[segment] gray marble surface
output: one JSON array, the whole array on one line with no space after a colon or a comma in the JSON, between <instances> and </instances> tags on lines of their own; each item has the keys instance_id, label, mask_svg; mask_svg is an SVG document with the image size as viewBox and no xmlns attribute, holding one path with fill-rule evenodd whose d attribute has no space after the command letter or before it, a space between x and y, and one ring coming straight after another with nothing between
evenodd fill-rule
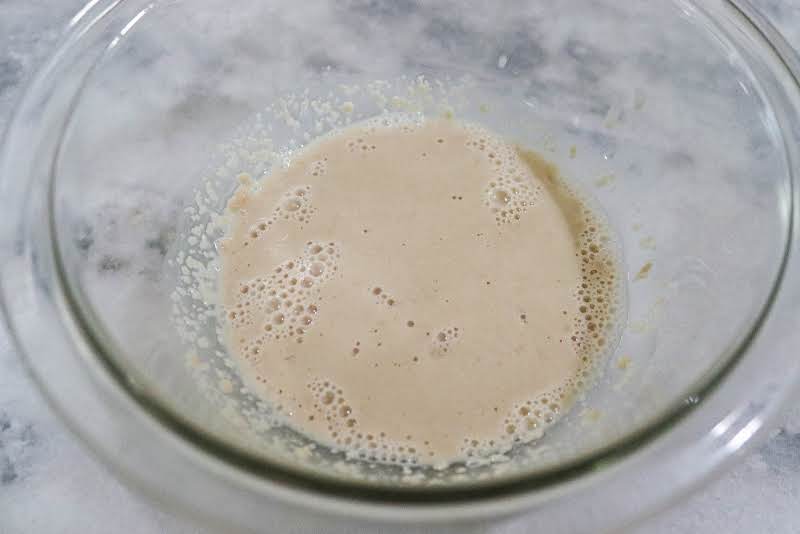
<instances>
[{"instance_id":1,"label":"gray marble surface","mask_svg":"<svg viewBox=\"0 0 800 534\"><path fill-rule=\"evenodd\" d=\"M27 376L6 332L0 326L0 533L86 532L93 533L209 532L203 528L157 510L115 480L62 425L48 409ZM743 463L684 502L645 523L637 532L759 532L792 533L800 530L800 407L787 413L766 444L751 454ZM81 0L50 2L39 0L0 0L0 130L4 130L9 117L29 78L50 52L68 19L82 4ZM795 46L800 48L800 7L791 0L754 0Z\"/></svg>"}]
</instances>

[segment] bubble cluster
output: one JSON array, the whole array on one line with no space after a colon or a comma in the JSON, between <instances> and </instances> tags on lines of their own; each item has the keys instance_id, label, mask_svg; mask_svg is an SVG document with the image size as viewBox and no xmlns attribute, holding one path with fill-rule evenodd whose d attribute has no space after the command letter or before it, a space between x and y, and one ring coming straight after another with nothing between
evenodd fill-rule
<instances>
[{"instance_id":1,"label":"bubble cluster","mask_svg":"<svg viewBox=\"0 0 800 534\"><path fill-rule=\"evenodd\" d=\"M251 225L248 230L248 239L256 240L263 236L277 220L292 220L301 223L308 223L316 210L311 204L312 197L311 186L307 185L300 185L290 189L283 194L273 210L272 214L268 218L260 220Z\"/></svg>"},{"instance_id":2,"label":"bubble cluster","mask_svg":"<svg viewBox=\"0 0 800 534\"><path fill-rule=\"evenodd\" d=\"M444 328L434 333L431 337L431 354L435 357L444 357L452 347L452 345L458 341L462 333L458 327L451 326L451 327Z\"/></svg>"},{"instance_id":3,"label":"bubble cluster","mask_svg":"<svg viewBox=\"0 0 800 534\"><path fill-rule=\"evenodd\" d=\"M571 338L576 351L584 363L590 364L600 352L604 351L615 324L614 319L619 306L618 297L617 263L607 234L604 227L593 212L585 208L583 212L583 222L581 230L577 237L577 255L581 262L581 281L574 294L578 302L578 312L574 319L574 333Z\"/></svg>"},{"instance_id":4,"label":"bubble cluster","mask_svg":"<svg viewBox=\"0 0 800 534\"><path fill-rule=\"evenodd\" d=\"M315 177L319 176L323 176L327 171L327 157L323 157L322 159L311 162L308 166L307 173Z\"/></svg>"},{"instance_id":5,"label":"bubble cluster","mask_svg":"<svg viewBox=\"0 0 800 534\"><path fill-rule=\"evenodd\" d=\"M301 223L304 223L309 221L315 210L311 205L311 186L305 185L295 187L284 193L273 211L273 218L276 219L294 220Z\"/></svg>"},{"instance_id":6,"label":"bubble cluster","mask_svg":"<svg viewBox=\"0 0 800 534\"><path fill-rule=\"evenodd\" d=\"M424 115L417 113L394 112L381 115L367 120L363 122L363 131L366 133L374 133L380 130L389 128L397 130L404 133L412 133L425 123Z\"/></svg>"},{"instance_id":7,"label":"bubble cluster","mask_svg":"<svg viewBox=\"0 0 800 534\"><path fill-rule=\"evenodd\" d=\"M347 143L348 150L351 152L368 152L376 150L377 146L361 137L357 137L359 138L349 140Z\"/></svg>"},{"instance_id":8,"label":"bubble cluster","mask_svg":"<svg viewBox=\"0 0 800 534\"><path fill-rule=\"evenodd\" d=\"M255 326L259 328L259 336L250 336L242 341L244 347L242 351L246 359L257 357L265 344L270 341L282 339L292 339L299 343L314 324L319 310L319 293L322 286L335 275L339 268L340 250L337 243L308 242L302 257L285 261L273 269L269 275L259 277L241 284L234 306L226 309L226 316L230 325L239 330Z\"/></svg>"},{"instance_id":9,"label":"bubble cluster","mask_svg":"<svg viewBox=\"0 0 800 534\"><path fill-rule=\"evenodd\" d=\"M416 465L424 455L433 455L433 451L420 446L414 442L413 436L391 436L383 431L371 433L361 428L357 411L348 400L343 390L328 380L315 380L306 385L314 397L313 414L308 416L309 420L323 424L328 435L337 448L343 448L349 458L372 462L400 465Z\"/></svg>"},{"instance_id":10,"label":"bubble cluster","mask_svg":"<svg viewBox=\"0 0 800 534\"><path fill-rule=\"evenodd\" d=\"M464 126L468 134L467 147L478 152L486 161L492 170L491 178L484 190L484 204L494 216L498 226L517 222L537 200L542 194L541 188L533 178L530 170L520 158L512 145L500 139L481 127L469 124Z\"/></svg>"},{"instance_id":11,"label":"bubble cluster","mask_svg":"<svg viewBox=\"0 0 800 534\"><path fill-rule=\"evenodd\" d=\"M375 286L370 289L370 294L374 297L377 304L383 304L387 306L392 307L397 304L397 299L390 293L380 286Z\"/></svg>"},{"instance_id":12,"label":"bubble cluster","mask_svg":"<svg viewBox=\"0 0 800 534\"><path fill-rule=\"evenodd\" d=\"M346 129L349 139L346 144L348 151L353 152L368 153L376 150L380 147L369 137L373 134L388 129L392 129L404 133L412 133L425 123L425 119L421 113L392 112L368 119L360 123L356 129L351 127ZM327 170L327 158L311 163L308 168L308 173L313 176L323 176ZM335 129L320 137L325 138L335 137L343 133L340 129Z\"/></svg>"},{"instance_id":13,"label":"bubble cluster","mask_svg":"<svg viewBox=\"0 0 800 534\"><path fill-rule=\"evenodd\" d=\"M273 217L268 219L261 220L251 225L248 231L248 234L251 239L258 239L262 237L266 231L268 231L274 221Z\"/></svg>"},{"instance_id":14,"label":"bubble cluster","mask_svg":"<svg viewBox=\"0 0 800 534\"><path fill-rule=\"evenodd\" d=\"M559 387L551 391L516 404L503 420L502 425L493 437L480 439L468 437L464 438L460 453L467 459L467 463L480 463L490 456L507 452L516 445L532 442L542 437L546 429L557 421L558 417L570 400L572 392L564 387Z\"/></svg>"}]
</instances>

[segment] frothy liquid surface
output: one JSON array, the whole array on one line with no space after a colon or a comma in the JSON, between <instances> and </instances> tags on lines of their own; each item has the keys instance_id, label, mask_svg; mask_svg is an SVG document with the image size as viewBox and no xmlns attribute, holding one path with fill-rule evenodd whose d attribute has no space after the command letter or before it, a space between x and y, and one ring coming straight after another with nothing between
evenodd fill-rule
<instances>
[{"instance_id":1,"label":"frothy liquid surface","mask_svg":"<svg viewBox=\"0 0 800 534\"><path fill-rule=\"evenodd\" d=\"M489 455L537 438L569 405L572 395L583 386L593 362L608 343L616 304L616 266L604 223L558 179L556 169L533 153L519 150L479 127L448 120L415 121L398 119L362 124L318 140L293 158L288 169L277 170L256 185L246 177L228 204L232 227L222 246L222 293L228 345L248 386L279 408L289 425L317 440L361 458L396 463L446 463Z\"/></svg>"}]
</instances>

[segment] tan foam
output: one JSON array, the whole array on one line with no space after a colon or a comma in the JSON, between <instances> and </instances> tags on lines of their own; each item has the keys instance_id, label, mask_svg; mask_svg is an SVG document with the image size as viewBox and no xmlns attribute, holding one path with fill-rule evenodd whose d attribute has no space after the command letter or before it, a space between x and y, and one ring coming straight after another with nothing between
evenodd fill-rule
<instances>
[{"instance_id":1,"label":"tan foam","mask_svg":"<svg viewBox=\"0 0 800 534\"><path fill-rule=\"evenodd\" d=\"M291 165L263 179L257 188L245 180L229 202L233 227L220 246L227 342L248 385L279 408L288 423L317 440L363 458L394 463L445 463L490 455L535 438L563 412L586 379L597 354L607 346L616 307L617 268L603 221L558 177L557 170L535 153L515 148L480 127L451 120L415 120L393 117L359 125L318 140L293 158Z\"/></svg>"}]
</instances>

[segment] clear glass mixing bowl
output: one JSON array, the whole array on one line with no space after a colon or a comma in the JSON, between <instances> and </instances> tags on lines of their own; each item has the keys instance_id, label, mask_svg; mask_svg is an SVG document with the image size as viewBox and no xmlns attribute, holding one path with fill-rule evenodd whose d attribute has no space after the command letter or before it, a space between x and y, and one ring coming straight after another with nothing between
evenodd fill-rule
<instances>
[{"instance_id":1,"label":"clear glass mixing bowl","mask_svg":"<svg viewBox=\"0 0 800 534\"><path fill-rule=\"evenodd\" d=\"M93 0L73 18L62 45L29 89L5 142L2 163L2 281L8 322L41 389L73 429L125 478L154 497L226 528L258 529L303 519L310 530L344 528L354 516L366 524L479 520L528 511L532 525L553 532L616 527L682 493L732 458L780 406L798 376L798 363L787 348L792 331L789 310L798 297L795 226L800 110L795 58L777 34L744 2L614 2L605 0L480 2L389 0L274 2ZM424 470L410 482L399 469L347 461L287 429L262 429L256 423L262 406L242 389L215 342L190 343L180 335L172 316L176 284L192 264L182 255L190 238L187 210L202 197L213 212L233 190L235 173L267 171L253 117L259 116L278 146L298 147L307 141L292 121L311 127L321 118L301 100L329 99L354 121L383 111L353 88L368 86L385 80L387 103L410 96L395 84L424 80L420 108L427 113L450 113L486 124L501 134L545 155L601 205L622 245L627 282L627 320L614 354L605 362L597 384L544 438L503 464L473 469ZM296 95L291 121L263 110ZM206 312L202 293L187 300ZM213 313L202 327L213 333Z\"/></svg>"}]
</instances>

